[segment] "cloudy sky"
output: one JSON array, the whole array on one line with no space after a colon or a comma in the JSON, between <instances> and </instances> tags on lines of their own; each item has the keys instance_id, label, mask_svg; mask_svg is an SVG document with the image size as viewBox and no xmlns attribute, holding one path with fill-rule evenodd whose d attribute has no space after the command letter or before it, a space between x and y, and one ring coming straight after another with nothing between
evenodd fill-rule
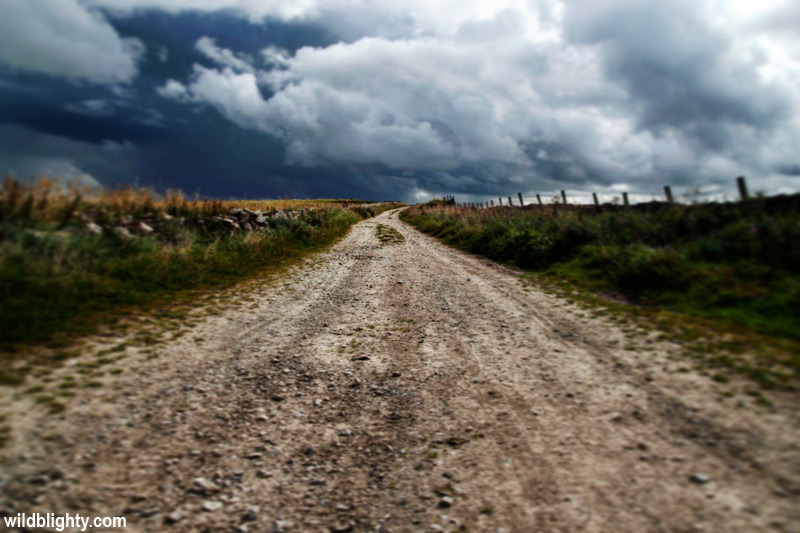
<instances>
[{"instance_id":1,"label":"cloudy sky","mask_svg":"<svg viewBox=\"0 0 800 533\"><path fill-rule=\"evenodd\" d=\"M352 197L414 201L451 193L461 200L568 190L573 196L598 191L605 200L625 190L647 200L668 183L680 194L697 190L707 197L734 196L734 177L747 175L751 189L771 194L800 191L800 4L790 0L401 0L386 2L363 0L0 0L0 171L21 176L66 176L110 186L133 183L221 197Z\"/></svg>"}]
</instances>

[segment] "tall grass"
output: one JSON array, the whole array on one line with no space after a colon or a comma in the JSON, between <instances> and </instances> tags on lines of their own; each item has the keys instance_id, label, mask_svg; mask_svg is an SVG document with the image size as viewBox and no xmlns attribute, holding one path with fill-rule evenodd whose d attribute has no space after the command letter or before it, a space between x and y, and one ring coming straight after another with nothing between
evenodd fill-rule
<instances>
[{"instance_id":1,"label":"tall grass","mask_svg":"<svg viewBox=\"0 0 800 533\"><path fill-rule=\"evenodd\" d=\"M759 199L737 204L705 204L689 206L673 204L650 204L628 208L608 205L600 207L545 206L528 209L464 209L439 205L413 207L400 216L423 230L461 249L578 284L586 288L619 294L636 303L661 306L692 315L722 320L757 332L800 340L800 196Z\"/></svg>"},{"instance_id":2,"label":"tall grass","mask_svg":"<svg viewBox=\"0 0 800 533\"><path fill-rule=\"evenodd\" d=\"M392 206L362 206L345 210L330 201L320 201L297 217L272 218L268 229L255 232L232 231L224 225L212 223L209 217L225 213L231 207L267 209L309 207L309 203L274 202L224 202L212 200L191 200L176 191L161 197L151 191L140 189L105 191L61 187L54 182L45 180L27 187L7 178L0 193L0 351L10 352L28 344L46 341L63 332L80 332L103 319L104 314L126 307L167 299L185 290L225 285L270 267L283 264L328 244L343 236L354 223ZM133 236L115 231L115 226L140 217L158 221L157 231L144 235ZM92 234L84 229L89 220L106 228L99 234Z\"/></svg>"}]
</instances>

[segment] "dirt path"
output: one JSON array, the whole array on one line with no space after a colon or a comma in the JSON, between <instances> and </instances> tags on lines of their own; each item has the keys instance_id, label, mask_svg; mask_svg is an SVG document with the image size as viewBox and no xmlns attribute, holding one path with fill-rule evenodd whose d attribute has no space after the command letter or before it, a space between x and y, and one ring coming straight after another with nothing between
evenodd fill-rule
<instances>
[{"instance_id":1,"label":"dirt path","mask_svg":"<svg viewBox=\"0 0 800 533\"><path fill-rule=\"evenodd\" d=\"M640 335L635 340L604 318L588 318L580 309L534 289L526 289L515 271L449 249L399 221L395 210L357 225L339 245L292 271L285 283L267 285L218 316L207 316L177 338L148 347L124 347L123 373L105 372L93 385L78 388L63 414L49 415L27 395L5 389L1 406L13 431L0 481L4 511L82 512L92 515L127 515L131 531L617 531L797 531L800 526L800 426L792 397L774 396L774 408L756 406L748 396L723 397L738 384L717 384L707 377L681 371L680 346ZM95 355L88 352L46 379L51 389ZM382 245L375 234L379 223L398 230L406 240Z\"/></svg>"}]
</instances>

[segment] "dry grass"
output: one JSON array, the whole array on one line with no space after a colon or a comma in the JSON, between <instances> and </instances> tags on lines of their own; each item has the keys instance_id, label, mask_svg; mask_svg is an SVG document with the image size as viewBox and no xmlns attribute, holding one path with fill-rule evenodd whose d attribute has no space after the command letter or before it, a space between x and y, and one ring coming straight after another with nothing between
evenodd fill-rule
<instances>
[{"instance_id":1,"label":"dry grass","mask_svg":"<svg viewBox=\"0 0 800 533\"><path fill-rule=\"evenodd\" d=\"M344 210L339 200L305 200L225 201L190 198L174 190L162 195L144 187L106 190L62 184L45 178L32 185L24 185L9 177L0 186L0 324L0 384L4 380L3 353L59 338L82 334L120 310L180 298L184 292L226 286L269 269L286 264L331 243L346 233L352 224L398 206L394 204L347 201L353 208ZM268 217L270 222L250 232L221 223L216 215L225 214L232 207L262 211L295 210L292 216ZM133 226L147 219L149 231L118 231Z\"/></svg>"},{"instance_id":2,"label":"dry grass","mask_svg":"<svg viewBox=\"0 0 800 533\"><path fill-rule=\"evenodd\" d=\"M57 180L42 178L30 185L23 184L11 177L6 177L0 189L0 221L14 219L23 222L54 222L64 228L74 217L84 213L94 214L99 211L112 216L127 215L135 216L145 212L162 211L183 215L195 214L204 215L222 213L233 207L260 211L283 210L295 210L307 208L331 208L342 207L344 200L334 199L223 200L188 197L181 192L173 190L160 194L149 188L138 188L102 189L62 183ZM347 199L349 205L360 206L371 202Z\"/></svg>"}]
</instances>

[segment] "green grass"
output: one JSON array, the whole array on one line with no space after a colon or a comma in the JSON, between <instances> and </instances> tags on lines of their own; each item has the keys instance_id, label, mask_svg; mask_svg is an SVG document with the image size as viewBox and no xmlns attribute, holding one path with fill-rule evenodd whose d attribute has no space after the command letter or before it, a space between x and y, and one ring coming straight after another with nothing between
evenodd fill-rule
<instances>
[{"instance_id":1,"label":"green grass","mask_svg":"<svg viewBox=\"0 0 800 533\"><path fill-rule=\"evenodd\" d=\"M300 219L285 219L269 231L245 234L216 233L199 228L175 227L161 235L121 239L109 232L103 235L73 234L61 237L48 232L34 236L22 226L11 223L4 224L0 233L0 321L5 325L0 331L0 350L13 350L17 344L47 341L57 332L73 329L112 309L143 304L168 297L182 290L226 285L268 266L275 266L331 243L343 235L360 218L352 212L336 209L315 211L313 216Z\"/></svg>"},{"instance_id":2,"label":"green grass","mask_svg":"<svg viewBox=\"0 0 800 533\"><path fill-rule=\"evenodd\" d=\"M382 224L378 224L375 231L375 234L378 240L383 244L398 244L406 241L404 236L397 230L389 226Z\"/></svg>"},{"instance_id":3,"label":"green grass","mask_svg":"<svg viewBox=\"0 0 800 533\"><path fill-rule=\"evenodd\" d=\"M771 361L800 372L800 221L800 197L758 198L744 203L686 205L648 204L627 208L609 205L599 207L549 206L520 209L462 209L438 205L417 206L401 213L402 219L460 249L528 270L530 278L557 288L563 294L584 293L583 300L596 303L623 302L636 310L633 315L657 321L653 324L672 332L671 337L694 342L712 333L735 335L726 343L717 338L707 343L705 354L759 350L758 343L770 344L776 354ZM756 372L753 379L764 381Z\"/></svg>"},{"instance_id":4,"label":"green grass","mask_svg":"<svg viewBox=\"0 0 800 533\"><path fill-rule=\"evenodd\" d=\"M67 191L58 192L47 186L24 187L9 179L0 190L0 324L0 384L20 383L28 369L19 366L17 354L43 343L52 348L69 343L75 336L85 334L123 314L149 306L168 314L172 304L287 265L338 240L359 220L373 216L398 205L359 205L347 210L337 206L303 209L299 218L274 218L267 229L248 233L233 231L209 219L216 214L225 213L233 202L203 201L188 202L179 195L155 202L148 192L127 190L91 198ZM117 220L127 216L158 219L156 232L125 237L112 230ZM87 220L93 220L106 228L99 236L83 230ZM158 341L148 337L138 339L146 345Z\"/></svg>"}]
</instances>

